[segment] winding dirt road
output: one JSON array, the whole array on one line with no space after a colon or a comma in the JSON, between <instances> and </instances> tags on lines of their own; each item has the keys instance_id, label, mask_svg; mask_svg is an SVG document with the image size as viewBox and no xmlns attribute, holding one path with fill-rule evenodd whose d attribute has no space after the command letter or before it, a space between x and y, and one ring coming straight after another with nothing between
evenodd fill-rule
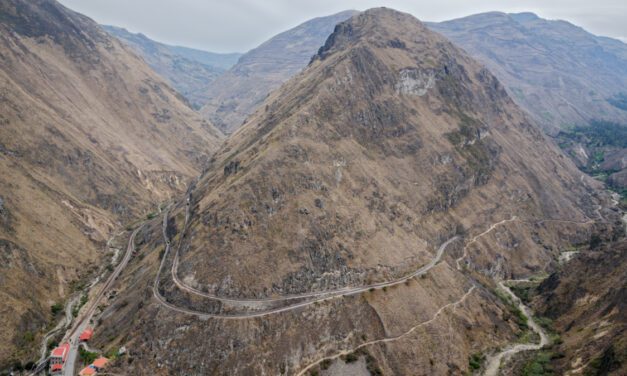
<instances>
[{"instance_id":1,"label":"winding dirt road","mask_svg":"<svg viewBox=\"0 0 627 376\"><path fill-rule=\"evenodd\" d=\"M440 261L446 248L453 242L459 239L457 235L449 239L439 247L435 257L427 264L407 275L394 280L356 287L348 287L336 290L316 292L274 298L260 299L241 299L225 298L202 292L191 288L181 283L176 276L175 269L175 263L173 263L172 276L176 285L180 288L193 294L223 302L231 303L260 304L271 302L289 301L296 299L310 298L310 300L282 307L256 312L251 312L231 315L206 313L179 307L170 303L160 294L158 286L162 270L166 259L171 249L170 239L167 236L165 229L167 222L168 209L164 211L163 229L164 239L166 243L166 247L153 287L153 294L160 303L170 309L182 313L189 314L204 318L241 319L260 317L301 308L319 302L343 296L357 295L370 290L393 286L401 284L408 280L427 273L431 269ZM178 256L178 250L176 256Z\"/></svg>"},{"instance_id":2,"label":"winding dirt road","mask_svg":"<svg viewBox=\"0 0 627 376\"><path fill-rule=\"evenodd\" d=\"M439 308L432 318L426 321L420 323L414 326L407 331L397 336L383 338L366 342L356 347L349 350L343 350L331 356L321 358L302 369L296 376L301 376L303 375L312 368L326 360L333 360L345 355L352 353L365 347L379 343L384 343L396 341L410 334L421 327L429 324L437 319L446 309L451 307L455 308L464 301L474 290L476 286L472 286L461 298L454 302L448 304Z\"/></svg>"},{"instance_id":3,"label":"winding dirt road","mask_svg":"<svg viewBox=\"0 0 627 376\"><path fill-rule=\"evenodd\" d=\"M500 288L508 294L527 318L528 324L534 332L536 332L540 337L540 342L536 344L517 344L509 347L489 358L488 361L484 376L497 376L502 362L505 362L515 354L523 351L538 350L544 347L550 343L549 337L541 326L534 320L533 315L528 307L524 305L522 301L517 297L505 283L516 283L529 282L528 278L523 280L517 280L501 281L498 283Z\"/></svg>"}]
</instances>

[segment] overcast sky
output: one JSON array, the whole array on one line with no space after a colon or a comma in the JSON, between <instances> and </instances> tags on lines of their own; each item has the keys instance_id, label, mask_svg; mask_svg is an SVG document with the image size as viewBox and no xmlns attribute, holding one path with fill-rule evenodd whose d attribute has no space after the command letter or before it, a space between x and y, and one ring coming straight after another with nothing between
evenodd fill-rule
<instances>
[{"instance_id":1,"label":"overcast sky","mask_svg":"<svg viewBox=\"0 0 627 376\"><path fill-rule=\"evenodd\" d=\"M247 51L276 34L314 17L327 15L349 9L365 10L372 7L385 6L410 13L423 21L441 21L477 13L496 10L509 12L532 11L545 18L567 20L582 27L595 34L615 37L627 42L627 0L427 0L226 0L60 0L63 4L92 18L100 23L124 27L133 32L141 32L153 39L163 42L219 52Z\"/></svg>"}]
</instances>

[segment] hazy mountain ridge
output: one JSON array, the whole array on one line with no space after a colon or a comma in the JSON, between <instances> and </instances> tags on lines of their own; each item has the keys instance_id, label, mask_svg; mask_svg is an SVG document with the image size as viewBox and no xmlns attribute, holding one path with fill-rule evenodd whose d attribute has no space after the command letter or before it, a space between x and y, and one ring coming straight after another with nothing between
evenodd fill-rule
<instances>
[{"instance_id":1,"label":"hazy mountain ridge","mask_svg":"<svg viewBox=\"0 0 627 376\"><path fill-rule=\"evenodd\" d=\"M610 103L614 97L627 90L627 45L617 40L605 37L598 37L566 21L545 20L532 13L509 14L497 12L489 12L438 23L429 23L429 27L445 35L483 63L499 77L517 103L531 114L537 122L551 134L555 134L560 128L578 125L587 125L593 120L604 120L627 124L627 112Z\"/></svg>"},{"instance_id":2,"label":"hazy mountain ridge","mask_svg":"<svg viewBox=\"0 0 627 376\"><path fill-rule=\"evenodd\" d=\"M140 33L136 34L129 32L125 29L113 26L102 26L106 31L130 46L158 73L164 78L171 83L173 87L186 97L195 108L199 108L208 101L207 88L210 83L236 63L242 53L229 53L225 54L215 53L179 46L172 46L154 41Z\"/></svg>"},{"instance_id":3,"label":"hazy mountain ridge","mask_svg":"<svg viewBox=\"0 0 627 376\"><path fill-rule=\"evenodd\" d=\"M384 374L461 374L468 371L471 354L495 352L523 334L523 327L493 292L493 278L517 278L555 266L561 247L587 241L593 233L607 227L600 216L614 213L594 210L604 200L595 181L582 176L515 103L492 74L443 37L431 31L410 15L383 8L366 11L338 25L306 69L269 95L244 126L225 142L189 193L172 208L165 220L152 221L140 234L142 260L134 260L120 282L123 292L106 312L101 330L114 341L99 340L98 345L133 347L132 364L118 362L114 371L196 373L330 374L329 367L343 367L354 361ZM394 286L321 301L289 310L290 303L263 303L264 299L319 293L393 280L429 263L444 245L442 260L427 273ZM289 309L264 315L265 304ZM164 232L174 245L162 253ZM246 319L238 316L258 312L264 316Z\"/></svg>"},{"instance_id":4,"label":"hazy mountain ridge","mask_svg":"<svg viewBox=\"0 0 627 376\"><path fill-rule=\"evenodd\" d=\"M207 93L209 100L201 110L203 114L226 133L230 133L239 128L246 117L252 113L268 94L301 70L309 61L330 34L337 23L345 20L357 12L348 10L331 16L314 18L294 28L281 33L241 56L237 64L222 75L209 86Z\"/></svg>"}]
</instances>

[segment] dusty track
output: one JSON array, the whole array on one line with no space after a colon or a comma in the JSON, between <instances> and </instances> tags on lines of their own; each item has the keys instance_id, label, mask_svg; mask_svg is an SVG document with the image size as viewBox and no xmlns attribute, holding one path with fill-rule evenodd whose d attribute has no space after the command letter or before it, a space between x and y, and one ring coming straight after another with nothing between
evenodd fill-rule
<instances>
[{"instance_id":1,"label":"dusty track","mask_svg":"<svg viewBox=\"0 0 627 376\"><path fill-rule=\"evenodd\" d=\"M326 360L333 360L345 355L347 355L363 348L374 344L392 342L398 340L410 334L421 327L429 324L436 320L445 310L451 307L455 308L465 300L472 293L476 286L472 286L461 298L456 301L443 306L436 312L432 318L427 321L417 324L404 333L397 336L383 338L366 342L356 347L349 350L343 350L331 356L321 358L302 369L296 376L303 376L307 371Z\"/></svg>"},{"instance_id":2,"label":"dusty track","mask_svg":"<svg viewBox=\"0 0 627 376\"><path fill-rule=\"evenodd\" d=\"M517 344L509 347L489 358L487 366L483 376L497 376L501 365L502 361L506 361L515 354L523 351L538 350L542 348L550 343L548 336L542 327L536 323L529 308L523 304L521 300L513 293L509 287L505 285L506 282L513 283L528 282L529 280L523 280L499 281L499 287L509 295L528 319L528 323L532 330L540 336L540 342L536 344Z\"/></svg>"},{"instance_id":3,"label":"dusty track","mask_svg":"<svg viewBox=\"0 0 627 376\"><path fill-rule=\"evenodd\" d=\"M179 307L170 303L160 294L158 286L162 270L166 259L171 249L171 245L165 230L168 210L164 211L163 229L164 239L166 243L166 247L153 287L153 294L160 303L170 309L182 313L189 314L204 318L242 319L266 316L272 314L289 311L300 308L319 302L343 296L357 295L370 290L402 284L408 280L427 273L431 269L440 261L446 248L453 242L459 239L457 235L449 239L439 247L435 257L427 264L407 275L391 281L384 282L356 287L350 287L329 291L314 292L298 295L285 296L277 298L259 299L240 299L224 298L202 292L191 288L182 284L176 277L174 270L175 263L173 263L172 276L176 285L180 288L193 294L223 302L234 303L246 303L244 304L257 303L261 304L269 302L286 301L297 299L310 298L307 301L269 310L231 315L206 313Z\"/></svg>"}]
</instances>

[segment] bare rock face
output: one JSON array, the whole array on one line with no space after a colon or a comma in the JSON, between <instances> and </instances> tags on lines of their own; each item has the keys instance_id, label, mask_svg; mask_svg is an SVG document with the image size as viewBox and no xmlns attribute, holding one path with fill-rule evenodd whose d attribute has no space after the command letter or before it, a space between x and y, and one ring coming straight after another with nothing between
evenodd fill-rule
<instances>
[{"instance_id":1,"label":"bare rock face","mask_svg":"<svg viewBox=\"0 0 627 376\"><path fill-rule=\"evenodd\" d=\"M40 333L50 321L50 305L64 300L69 292L69 283L90 273L91 265L98 265L105 242L120 222L143 215L157 204L183 191L189 178L198 174L207 157L221 141L221 134L210 124L196 115L172 89L137 57L88 18L70 11L53 0L10 0L0 3L0 125L0 239L3 243L3 256L10 259L0 267L2 320L0 329L6 339L0 346L0 370L14 360L33 361ZM18 322L29 322L20 332Z\"/></svg>"},{"instance_id":2,"label":"bare rock face","mask_svg":"<svg viewBox=\"0 0 627 376\"><path fill-rule=\"evenodd\" d=\"M158 220L145 229L144 259L133 261L125 274L120 302L105 312L101 331L115 341L101 341L100 346L124 346L131 349L133 362L118 362L116 372L137 373L307 374L324 372L336 362L364 361L372 374L461 374L469 370L469 355L501 348L522 332L508 308L493 293L492 278L522 277L553 267L561 246L589 239L598 217L596 194L575 168L511 99L499 81L476 61L410 15L383 8L365 11L338 25L305 69L268 97L243 127L226 141L184 199L166 215L175 223L169 237L174 245L159 257L154 250L164 247ZM364 290L341 296L356 287Z\"/></svg>"},{"instance_id":3,"label":"bare rock face","mask_svg":"<svg viewBox=\"0 0 627 376\"><path fill-rule=\"evenodd\" d=\"M277 88L304 68L320 46L331 33L336 24L354 15L357 11L345 11L330 16L315 18L276 36L243 55L235 65L209 85L205 94L207 98L201 111L203 115L227 133L232 133L241 126L243 122L265 99L269 93Z\"/></svg>"}]
</instances>

